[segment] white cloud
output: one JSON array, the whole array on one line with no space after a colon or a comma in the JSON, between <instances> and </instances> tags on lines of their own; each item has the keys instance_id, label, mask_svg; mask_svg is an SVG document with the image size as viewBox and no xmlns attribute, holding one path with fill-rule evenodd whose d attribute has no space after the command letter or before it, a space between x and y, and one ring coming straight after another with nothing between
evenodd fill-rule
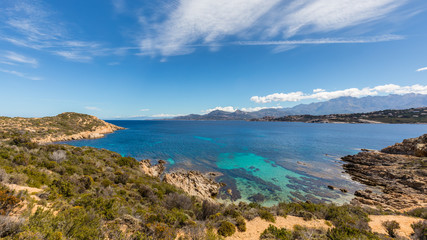
<instances>
[{"instance_id":1,"label":"white cloud","mask_svg":"<svg viewBox=\"0 0 427 240\"><path fill-rule=\"evenodd\" d=\"M140 111L145 112L146 111L150 111L150 109L140 109Z\"/></svg>"},{"instance_id":2,"label":"white cloud","mask_svg":"<svg viewBox=\"0 0 427 240\"><path fill-rule=\"evenodd\" d=\"M168 118L173 117L182 116L182 114L167 114L164 113L160 114L156 114L151 116L151 117L160 118Z\"/></svg>"},{"instance_id":3,"label":"white cloud","mask_svg":"<svg viewBox=\"0 0 427 240\"><path fill-rule=\"evenodd\" d=\"M407 2L407 0L360 0L356 2L351 0L217 0L178 0L160 6L156 5L157 14L162 16L153 17L141 16L141 23L144 29L143 38L140 42L142 54L160 55L167 56L186 54L190 53L198 46L218 47L222 45L221 40L230 37L240 40L242 45L293 45L292 41L277 41L277 39L284 40L294 36L310 33L321 33L348 28L365 23L375 21L385 17ZM384 41L388 39L380 36L378 40L372 39L328 39L295 41L298 44L354 43L363 43L379 41ZM290 46L275 49L276 52L289 50ZM258 39L258 41L247 42L246 39ZM390 37L387 41L399 39L396 37Z\"/></svg>"},{"instance_id":4,"label":"white cloud","mask_svg":"<svg viewBox=\"0 0 427 240\"><path fill-rule=\"evenodd\" d=\"M224 107L218 106L220 107L214 107L216 108L208 109L201 112L207 113L211 113L210 112L218 110L221 111L230 112L234 112L238 109L231 106L228 106Z\"/></svg>"},{"instance_id":5,"label":"white cloud","mask_svg":"<svg viewBox=\"0 0 427 240\"><path fill-rule=\"evenodd\" d=\"M87 62L93 59L92 58L92 57L87 55L83 55L82 53L74 51L55 51L54 53L59 56L61 56L69 60L81 62Z\"/></svg>"},{"instance_id":6,"label":"white cloud","mask_svg":"<svg viewBox=\"0 0 427 240\"><path fill-rule=\"evenodd\" d=\"M300 91L296 92L284 93L276 93L265 96L255 96L251 97L251 101L258 103L283 102L295 102L308 99L315 100L328 100L341 97L354 97L373 96L381 94L405 94L410 93L423 94L427 94L427 85L423 86L418 84L410 86L401 86L393 84L387 84L370 88L368 87L360 89L356 88L352 88L341 90L328 92L328 91L316 89L310 94L306 94Z\"/></svg>"},{"instance_id":7,"label":"white cloud","mask_svg":"<svg viewBox=\"0 0 427 240\"><path fill-rule=\"evenodd\" d=\"M259 111L265 109L281 109L284 107L280 106L275 106L271 107L255 107L245 108L241 108L242 111L248 112L252 112Z\"/></svg>"},{"instance_id":8,"label":"white cloud","mask_svg":"<svg viewBox=\"0 0 427 240\"><path fill-rule=\"evenodd\" d=\"M423 68L418 69L415 71L419 72L423 71L427 71L427 67L425 67Z\"/></svg>"},{"instance_id":9,"label":"white cloud","mask_svg":"<svg viewBox=\"0 0 427 240\"><path fill-rule=\"evenodd\" d=\"M319 89L315 89L314 88L313 93L323 92L327 90L323 89L317 88Z\"/></svg>"},{"instance_id":10,"label":"white cloud","mask_svg":"<svg viewBox=\"0 0 427 240\"><path fill-rule=\"evenodd\" d=\"M24 56L17 53L10 51L8 51L4 53L3 57L9 61L20 63L29 64L35 67L38 65L38 61L36 59Z\"/></svg>"},{"instance_id":11,"label":"white cloud","mask_svg":"<svg viewBox=\"0 0 427 240\"><path fill-rule=\"evenodd\" d=\"M97 107L91 106L86 106L85 109L92 111L101 111L101 109Z\"/></svg>"},{"instance_id":12,"label":"white cloud","mask_svg":"<svg viewBox=\"0 0 427 240\"><path fill-rule=\"evenodd\" d=\"M0 72L2 72L10 74L23 78L31 80L42 80L42 78L33 76L28 76L28 75L21 72L15 71L14 70L0 69Z\"/></svg>"},{"instance_id":13,"label":"white cloud","mask_svg":"<svg viewBox=\"0 0 427 240\"><path fill-rule=\"evenodd\" d=\"M265 109L279 109L283 108L282 106L264 107L256 107L240 108L236 108L232 106L229 106L225 107L216 107L211 109L203 110L202 112L206 114L216 110L228 112L234 112L238 110L244 111L247 112L253 112Z\"/></svg>"}]
</instances>

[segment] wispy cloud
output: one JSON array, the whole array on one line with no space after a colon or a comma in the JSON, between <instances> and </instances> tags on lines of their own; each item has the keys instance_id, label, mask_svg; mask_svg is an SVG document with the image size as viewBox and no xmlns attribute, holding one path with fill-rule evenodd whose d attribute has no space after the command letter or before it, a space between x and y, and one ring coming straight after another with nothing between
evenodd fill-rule
<instances>
[{"instance_id":1,"label":"wispy cloud","mask_svg":"<svg viewBox=\"0 0 427 240\"><path fill-rule=\"evenodd\" d=\"M394 35L365 38L359 36L346 39L331 39L327 38L292 41L288 39L301 35L311 33L319 34L344 29L366 23L377 21L384 18L407 2L407 0L360 0L356 2L349 0L294 0L290 1L282 0L236 0L232 1L226 0L178 0L168 5L155 7L161 14L153 17L141 16L140 21L144 28L144 37L140 42L142 54L160 55L167 56L186 54L193 52L197 46L212 46L217 47L223 45L222 41L227 38L238 39L240 45L288 45L285 50L292 46L304 44L360 43L364 43L397 40L402 38ZM256 41L246 41L256 39Z\"/></svg>"},{"instance_id":2,"label":"wispy cloud","mask_svg":"<svg viewBox=\"0 0 427 240\"><path fill-rule=\"evenodd\" d=\"M300 91L296 92L284 93L276 93L265 96L255 96L251 97L251 101L258 103L283 102L295 102L303 100L328 100L341 97L354 97L373 96L381 94L405 94L410 93L423 94L427 94L427 85L423 86L418 84L410 86L401 86L393 84L389 84L377 86L372 88L368 87L360 89L358 88L351 88L342 90L334 91L328 91L321 89L314 89L312 93L304 93Z\"/></svg>"},{"instance_id":3,"label":"wispy cloud","mask_svg":"<svg viewBox=\"0 0 427 240\"><path fill-rule=\"evenodd\" d=\"M23 78L31 80L42 80L42 78L33 76L30 76L24 73L17 71L4 69L0 69L0 72L4 72L5 73L10 74Z\"/></svg>"},{"instance_id":4,"label":"wispy cloud","mask_svg":"<svg viewBox=\"0 0 427 240\"><path fill-rule=\"evenodd\" d=\"M284 108L280 106L264 107L254 107L240 108L240 109L236 107L230 106L223 107L219 106L211 109L208 109L201 112L205 113L209 113L216 110L228 112L234 112L238 110L244 111L247 112L252 112L259 111L265 109L279 109Z\"/></svg>"},{"instance_id":5,"label":"wispy cloud","mask_svg":"<svg viewBox=\"0 0 427 240\"><path fill-rule=\"evenodd\" d=\"M33 66L33 67L37 67L38 63L38 62L36 59L29 57L10 51L6 51L2 56L6 61L10 63L11 62L29 64Z\"/></svg>"},{"instance_id":6,"label":"wispy cloud","mask_svg":"<svg viewBox=\"0 0 427 240\"><path fill-rule=\"evenodd\" d=\"M150 109L140 109L141 113L142 112L150 111Z\"/></svg>"},{"instance_id":7,"label":"wispy cloud","mask_svg":"<svg viewBox=\"0 0 427 240\"><path fill-rule=\"evenodd\" d=\"M156 114L151 116L151 117L158 118L169 118L173 117L182 116L182 114L167 114L164 113L160 114Z\"/></svg>"},{"instance_id":8,"label":"wispy cloud","mask_svg":"<svg viewBox=\"0 0 427 240\"><path fill-rule=\"evenodd\" d=\"M427 71L427 67L422 68L415 70L418 72Z\"/></svg>"},{"instance_id":9,"label":"wispy cloud","mask_svg":"<svg viewBox=\"0 0 427 240\"><path fill-rule=\"evenodd\" d=\"M54 11L50 10L47 4L37 1L24 0L18 1L5 0L0 7L0 22L2 22L2 28L0 28L0 40L8 42L17 46L48 52L72 61L85 62L91 61L94 57L110 55L119 55L133 48L119 47L121 48L108 48L99 43L91 41L82 41L74 38L72 33L68 29L68 25L61 20Z\"/></svg>"},{"instance_id":10,"label":"wispy cloud","mask_svg":"<svg viewBox=\"0 0 427 240\"><path fill-rule=\"evenodd\" d=\"M101 111L101 109L97 107L91 106L86 106L84 107L86 110L95 111Z\"/></svg>"},{"instance_id":11,"label":"wispy cloud","mask_svg":"<svg viewBox=\"0 0 427 240\"><path fill-rule=\"evenodd\" d=\"M242 111L249 112L253 112L262 110L267 109L281 109L284 107L280 106L275 106L271 107L255 107L245 108L241 108Z\"/></svg>"}]
</instances>

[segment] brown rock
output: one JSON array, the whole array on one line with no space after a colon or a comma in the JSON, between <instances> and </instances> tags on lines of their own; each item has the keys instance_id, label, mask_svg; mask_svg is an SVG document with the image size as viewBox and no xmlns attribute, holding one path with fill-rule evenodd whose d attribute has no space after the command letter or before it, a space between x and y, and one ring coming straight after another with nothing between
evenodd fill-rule
<instances>
[{"instance_id":1,"label":"brown rock","mask_svg":"<svg viewBox=\"0 0 427 240\"><path fill-rule=\"evenodd\" d=\"M213 198L217 196L221 187L225 186L225 184L215 182L214 180L209 177L210 173L204 174L197 171L178 170L178 171L173 172L165 174L163 181L167 183L171 184L183 190L190 195L198 197L205 200L213 201L212 197Z\"/></svg>"}]
</instances>

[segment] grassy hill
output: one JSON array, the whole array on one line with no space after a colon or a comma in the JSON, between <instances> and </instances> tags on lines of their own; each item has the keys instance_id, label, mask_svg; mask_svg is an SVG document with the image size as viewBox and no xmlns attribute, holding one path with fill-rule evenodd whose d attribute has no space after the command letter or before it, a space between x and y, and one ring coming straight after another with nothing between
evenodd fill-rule
<instances>
[{"instance_id":1,"label":"grassy hill","mask_svg":"<svg viewBox=\"0 0 427 240\"><path fill-rule=\"evenodd\" d=\"M250 220L257 218L273 223L277 216L292 215L304 220L321 219L329 225L330 229L316 229L312 227L297 227L293 229L270 227L259 236L263 239L309 239L302 236L313 236L317 239L389 239L384 235L373 233L368 225L369 219L368 214L384 214L380 211L365 209L350 205L338 206L330 204L296 203L282 203L276 206L267 208L255 203L222 204L204 201L189 195L171 185L146 175L140 170L138 161L130 157L124 157L117 153L102 149L54 144L40 144L33 140L40 139L48 134L54 136L77 132L71 126L80 131L92 130L103 123L94 118L83 115L66 113L58 117L37 119L6 118L9 128L3 128L3 139L0 143L0 238L5 239L169 239L221 239L232 234L236 231L246 231L246 223ZM417 209L407 214L427 217L425 210ZM33 132L23 128L34 128L34 125L41 130ZM414 229L425 229L426 225L419 224Z\"/></svg>"},{"instance_id":2,"label":"grassy hill","mask_svg":"<svg viewBox=\"0 0 427 240\"><path fill-rule=\"evenodd\" d=\"M7 117L0 117L0 139L10 139L18 137L30 139L35 142L49 142L70 140L82 138L92 138L101 137L106 133L110 133L121 128L90 115L68 112L51 117L35 118L23 118L17 117L13 118Z\"/></svg>"}]
</instances>

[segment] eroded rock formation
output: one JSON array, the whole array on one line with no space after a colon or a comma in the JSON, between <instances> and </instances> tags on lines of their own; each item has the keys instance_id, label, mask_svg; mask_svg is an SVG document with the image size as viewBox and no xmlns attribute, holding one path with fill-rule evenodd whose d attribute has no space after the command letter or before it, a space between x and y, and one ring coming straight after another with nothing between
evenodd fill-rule
<instances>
[{"instance_id":1,"label":"eroded rock formation","mask_svg":"<svg viewBox=\"0 0 427 240\"><path fill-rule=\"evenodd\" d=\"M421 206L427 206L427 162L426 153L427 134L417 138L408 139L379 151L368 151L366 150L355 155L343 157L342 160L346 162L344 168L352 177L355 180L370 186L376 186L381 187L382 192L376 193L370 190L362 190L356 191L353 202L366 205L377 206L387 209L394 210L403 210L409 208Z\"/></svg>"}]
</instances>

